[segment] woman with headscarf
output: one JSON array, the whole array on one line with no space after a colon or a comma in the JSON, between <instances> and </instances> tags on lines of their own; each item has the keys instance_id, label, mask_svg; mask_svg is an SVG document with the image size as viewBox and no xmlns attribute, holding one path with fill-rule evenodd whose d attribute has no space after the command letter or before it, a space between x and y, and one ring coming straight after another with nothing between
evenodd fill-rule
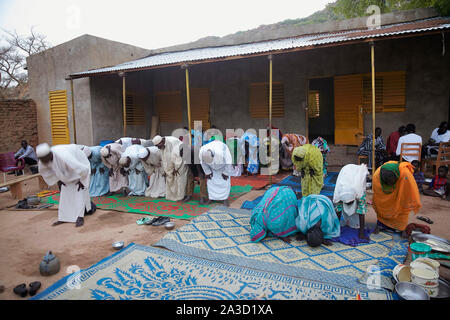
<instances>
[{"instance_id":1,"label":"woman with headscarf","mask_svg":"<svg viewBox=\"0 0 450 320\"><path fill-rule=\"evenodd\" d=\"M327 167L328 165L327 160L327 156L330 151L330 149L328 145L326 140L321 137L318 137L314 140L313 140L311 144L317 147L321 151L323 158L323 174L324 178L326 177L327 173Z\"/></svg>"},{"instance_id":2,"label":"woman with headscarf","mask_svg":"<svg viewBox=\"0 0 450 320\"><path fill-rule=\"evenodd\" d=\"M90 196L93 197L102 196L109 193L109 170L102 161L100 151L103 148L100 146L96 146L90 147L84 146L82 149L88 158L91 167L90 188L89 187Z\"/></svg>"},{"instance_id":3,"label":"woman with headscarf","mask_svg":"<svg viewBox=\"0 0 450 320\"><path fill-rule=\"evenodd\" d=\"M360 165L348 164L341 169L337 179L333 199L334 207L342 226L348 225L350 228L359 229L359 238L368 240L364 234L365 220L365 216L367 212L366 191L366 178L369 173L365 164Z\"/></svg>"},{"instance_id":4,"label":"woman with headscarf","mask_svg":"<svg viewBox=\"0 0 450 320\"><path fill-rule=\"evenodd\" d=\"M258 242L268 235L283 238L298 232L295 221L298 215L297 202L297 198L294 192L290 187L283 186L281 187L273 187L266 191L263 197L256 207L252 209L252 213L250 221L251 228L250 235L250 240L253 242Z\"/></svg>"},{"instance_id":5,"label":"woman with headscarf","mask_svg":"<svg viewBox=\"0 0 450 320\"><path fill-rule=\"evenodd\" d=\"M244 169L246 174L250 173L252 175L256 175L259 170L259 163L258 154L259 140L255 133L249 132L245 132L243 136L240 139L239 143L241 147L241 151L245 158Z\"/></svg>"},{"instance_id":6,"label":"woman with headscarf","mask_svg":"<svg viewBox=\"0 0 450 320\"><path fill-rule=\"evenodd\" d=\"M386 163L375 171L373 178L373 206L377 216L377 226L373 233L378 233L381 228L401 231L405 230L408 223L408 219L410 211L418 212L421 206L419 191L413 175L413 166L408 162L401 162L391 161Z\"/></svg>"},{"instance_id":7,"label":"woman with headscarf","mask_svg":"<svg viewBox=\"0 0 450 320\"><path fill-rule=\"evenodd\" d=\"M323 186L323 161L322 154L318 148L309 144L299 147L295 148L292 155L292 161L297 171L299 171L301 175L301 182L302 196L305 197L311 194L319 194Z\"/></svg>"},{"instance_id":8,"label":"woman with headscarf","mask_svg":"<svg viewBox=\"0 0 450 320\"><path fill-rule=\"evenodd\" d=\"M296 219L296 226L300 232L298 240L306 239L307 244L312 247L316 247L322 244L329 245L333 244L329 241L333 238L340 236L340 224L332 203L328 197L321 195L309 195L298 200L298 215Z\"/></svg>"},{"instance_id":9,"label":"woman with headscarf","mask_svg":"<svg viewBox=\"0 0 450 320\"><path fill-rule=\"evenodd\" d=\"M295 148L309 143L308 139L305 136L297 134L283 134L281 141L281 153L280 158L281 166L283 170L288 170L292 169L293 165L292 160L292 153ZM294 175L298 175L298 174L294 167Z\"/></svg>"}]
</instances>

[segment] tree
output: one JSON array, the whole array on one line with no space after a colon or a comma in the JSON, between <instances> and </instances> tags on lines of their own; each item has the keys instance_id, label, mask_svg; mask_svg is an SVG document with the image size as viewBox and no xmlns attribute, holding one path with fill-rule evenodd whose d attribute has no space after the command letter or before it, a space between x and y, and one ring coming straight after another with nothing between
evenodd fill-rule
<instances>
[{"instance_id":1,"label":"tree","mask_svg":"<svg viewBox=\"0 0 450 320\"><path fill-rule=\"evenodd\" d=\"M25 69L26 65L26 58L31 55L48 49L50 46L44 35L35 32L34 28L31 28L30 35L26 36L19 35L16 31L10 31L2 30L5 34L1 40L6 44L0 47L0 89L6 89L14 87L12 86L23 87L27 84L28 77L27 73Z\"/></svg>"},{"instance_id":2,"label":"tree","mask_svg":"<svg viewBox=\"0 0 450 320\"><path fill-rule=\"evenodd\" d=\"M366 9L371 5L377 5L383 13L391 12L395 10L407 10L411 9L432 7L436 9L438 13L444 16L450 15L450 0L337 0L333 9L336 15L346 18L354 18L369 15L372 13L366 13Z\"/></svg>"}]
</instances>

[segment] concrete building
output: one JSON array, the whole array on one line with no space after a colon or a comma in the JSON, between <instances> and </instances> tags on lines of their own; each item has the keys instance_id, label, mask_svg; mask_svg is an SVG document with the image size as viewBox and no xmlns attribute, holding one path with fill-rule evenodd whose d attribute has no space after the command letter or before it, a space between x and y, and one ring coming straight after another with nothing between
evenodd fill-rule
<instances>
[{"instance_id":1,"label":"concrete building","mask_svg":"<svg viewBox=\"0 0 450 320\"><path fill-rule=\"evenodd\" d=\"M82 71L116 64L146 56L149 50L89 35L84 35L27 58L27 63L29 78L30 98L36 102L39 143L46 142L52 144L52 119L49 104L49 97L52 92L61 92L66 101L66 122L69 141L74 143L74 136L71 88L71 82L67 79L69 74ZM75 118L77 143L89 145L93 144L92 102L90 80L86 78L73 82L74 99L76 107ZM64 121L63 117L56 121Z\"/></svg>"},{"instance_id":2,"label":"concrete building","mask_svg":"<svg viewBox=\"0 0 450 320\"><path fill-rule=\"evenodd\" d=\"M42 53L42 57L30 57L28 66L31 82L31 95L38 105L40 141L51 142L51 134L48 130L48 91L59 89L55 82L47 80L43 86L37 79L56 77L60 87L67 91L70 84L65 78L73 79L76 115L77 143L94 144L123 136L150 137L152 115L160 116L159 134L170 135L175 128L188 127L186 77L184 66L188 65L191 120L202 120L206 128L213 124L225 133L225 129L265 128L268 124L269 55L273 59L273 125L283 132L306 134L312 139L319 135L325 138L332 144L357 145L358 137L372 132L371 86L371 43L374 43L376 80L376 126L381 127L385 138L402 124L415 123L419 134L426 140L441 122L450 118L450 58L446 41L449 37L450 17L437 17L433 10L422 9L381 15L381 28L367 29L367 18L273 30L251 31L221 38L206 38L190 44L148 51L120 44L124 63L98 61L83 68L84 58L75 63L71 56L58 54L58 47ZM92 56L105 49L92 44ZM54 64L59 61L60 71L53 77ZM76 39L60 46L65 53L70 43L75 44ZM69 126L72 143L74 129ZM130 59L130 52L134 52L134 58Z\"/></svg>"}]
</instances>

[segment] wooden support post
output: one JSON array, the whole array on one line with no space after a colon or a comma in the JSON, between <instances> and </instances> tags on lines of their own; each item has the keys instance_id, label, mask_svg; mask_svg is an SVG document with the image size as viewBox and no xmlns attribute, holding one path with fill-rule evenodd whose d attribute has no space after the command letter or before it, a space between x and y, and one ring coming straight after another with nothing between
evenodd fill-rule
<instances>
[{"instance_id":1,"label":"wooden support post","mask_svg":"<svg viewBox=\"0 0 450 320\"><path fill-rule=\"evenodd\" d=\"M76 124L75 110L74 95L73 83L73 79L70 79L71 91L72 109L73 130L74 140L74 144L77 144Z\"/></svg>"},{"instance_id":2,"label":"wooden support post","mask_svg":"<svg viewBox=\"0 0 450 320\"><path fill-rule=\"evenodd\" d=\"M192 144L191 127L191 118L190 99L190 93L189 80L189 76L188 65L184 65L181 67L185 69L186 87L187 108L188 118L188 126L189 134L188 132L189 142L189 146L193 145Z\"/></svg>"},{"instance_id":3,"label":"wooden support post","mask_svg":"<svg viewBox=\"0 0 450 320\"><path fill-rule=\"evenodd\" d=\"M272 93L273 85L272 77L273 73L273 57L274 56L270 55L268 56L269 60L269 111L269 141L269 185L272 185L272 171L271 173L272 155L271 143L272 135L272 103L273 97Z\"/></svg>"},{"instance_id":4,"label":"wooden support post","mask_svg":"<svg viewBox=\"0 0 450 320\"><path fill-rule=\"evenodd\" d=\"M375 134L375 111L376 107L375 84L375 62L374 43L373 41L370 43L371 47L371 62L372 84L372 178L376 169L375 156L375 139L376 141ZM372 183L372 187L373 189L373 185Z\"/></svg>"},{"instance_id":5,"label":"wooden support post","mask_svg":"<svg viewBox=\"0 0 450 320\"><path fill-rule=\"evenodd\" d=\"M127 128L126 115L126 77L124 73L119 73L119 77L120 75L122 78L122 83L123 89L122 87L123 103L123 137L126 137Z\"/></svg>"}]
</instances>

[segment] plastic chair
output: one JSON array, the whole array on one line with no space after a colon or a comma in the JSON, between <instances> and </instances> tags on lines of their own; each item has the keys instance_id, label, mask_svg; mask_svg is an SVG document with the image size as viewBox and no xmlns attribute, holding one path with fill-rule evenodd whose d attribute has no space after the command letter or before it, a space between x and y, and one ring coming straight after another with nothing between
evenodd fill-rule
<instances>
[{"instance_id":1,"label":"plastic chair","mask_svg":"<svg viewBox=\"0 0 450 320\"><path fill-rule=\"evenodd\" d=\"M441 142L439 145L439 150L436 159L426 159L423 164L423 168L426 170L427 165L431 165L435 166L435 173L437 176L439 167L444 165L449 166L450 164L450 142Z\"/></svg>"},{"instance_id":2,"label":"plastic chair","mask_svg":"<svg viewBox=\"0 0 450 320\"><path fill-rule=\"evenodd\" d=\"M21 165L17 166L16 164L15 153L13 152L6 152L8 153L4 153L0 154L0 171L3 172L4 178L4 182L6 182L6 173L18 170L23 170L25 166L25 162L21 160Z\"/></svg>"}]
</instances>

